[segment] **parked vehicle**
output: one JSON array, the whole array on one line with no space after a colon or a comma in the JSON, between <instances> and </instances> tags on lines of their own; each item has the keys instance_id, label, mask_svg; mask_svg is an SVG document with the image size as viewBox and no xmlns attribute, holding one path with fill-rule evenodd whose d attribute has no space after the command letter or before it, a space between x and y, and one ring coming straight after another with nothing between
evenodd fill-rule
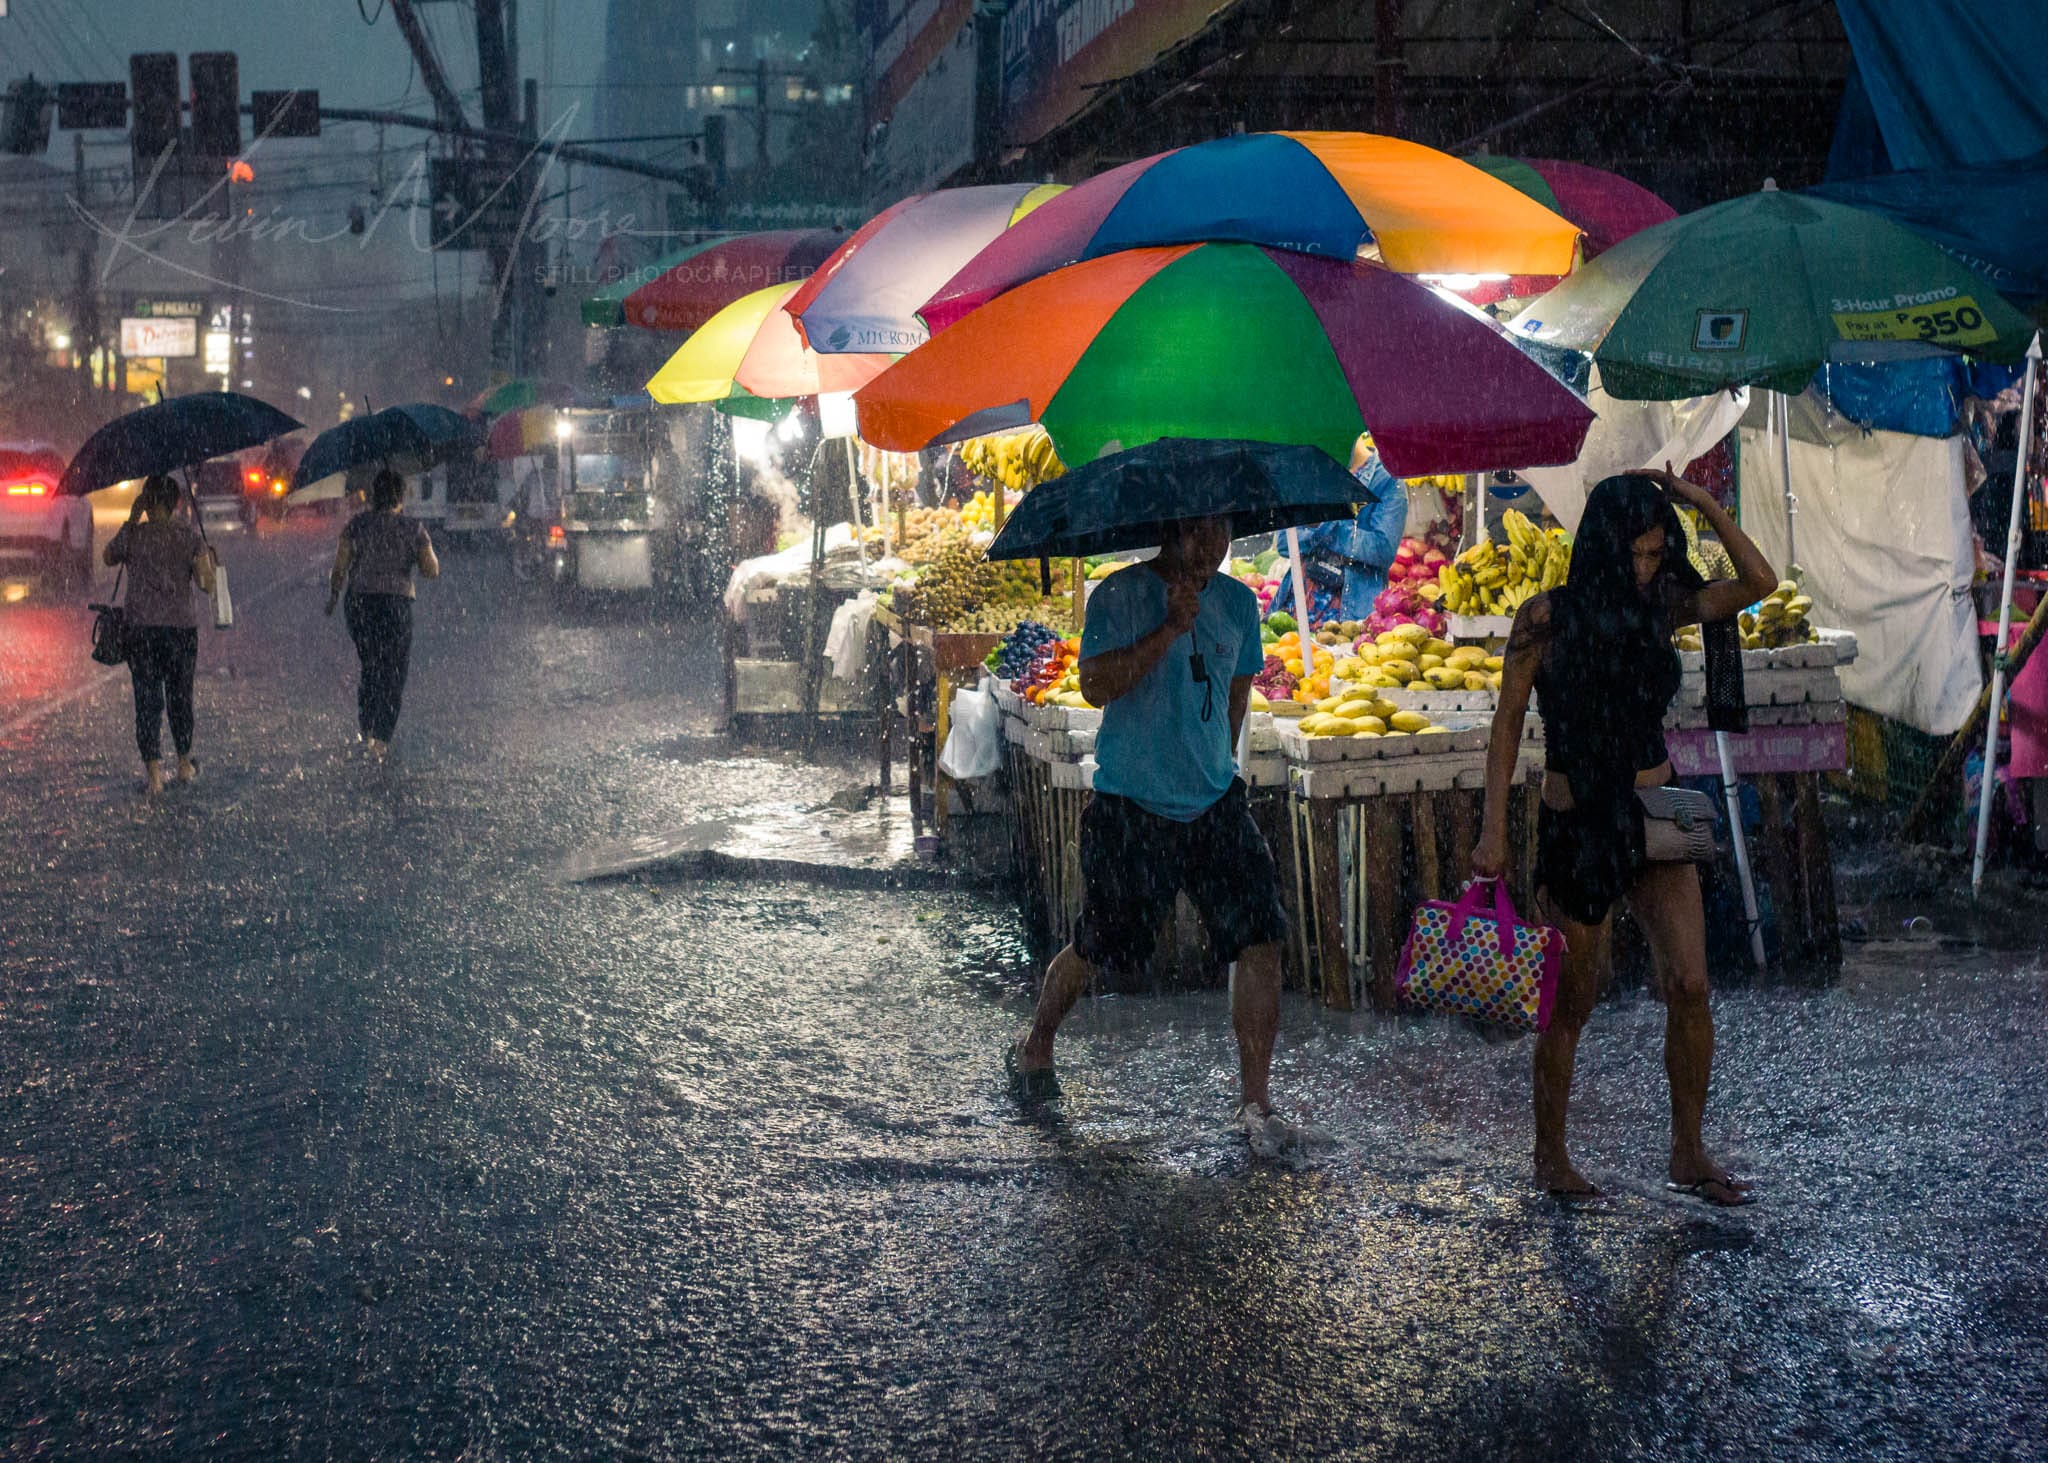
<instances>
[{"instance_id":1,"label":"parked vehicle","mask_svg":"<svg viewBox=\"0 0 2048 1463\"><path fill-rule=\"evenodd\" d=\"M246 491L242 465L238 458L228 457L204 462L191 471L191 485L203 530L208 533L228 533L253 528L256 518L255 502Z\"/></svg>"},{"instance_id":2,"label":"parked vehicle","mask_svg":"<svg viewBox=\"0 0 2048 1463\"><path fill-rule=\"evenodd\" d=\"M679 557L675 484L667 480L679 472L663 426L650 408L563 410L556 415L561 444L549 473L544 465L538 477L540 506L515 520L514 571L540 574L559 586L611 592L665 589L673 582ZM546 464L548 453L534 460Z\"/></svg>"},{"instance_id":3,"label":"parked vehicle","mask_svg":"<svg viewBox=\"0 0 2048 1463\"><path fill-rule=\"evenodd\" d=\"M93 571L93 531L89 499L78 495L60 496L57 489L65 467L64 457L45 445L0 445L0 576L33 574L52 590L89 585Z\"/></svg>"}]
</instances>

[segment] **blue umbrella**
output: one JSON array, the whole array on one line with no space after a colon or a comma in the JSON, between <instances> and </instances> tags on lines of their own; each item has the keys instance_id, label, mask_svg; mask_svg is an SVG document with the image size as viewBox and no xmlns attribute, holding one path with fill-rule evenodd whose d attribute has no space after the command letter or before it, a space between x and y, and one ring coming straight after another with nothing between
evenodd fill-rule
<instances>
[{"instance_id":1,"label":"blue umbrella","mask_svg":"<svg viewBox=\"0 0 2048 1463\"><path fill-rule=\"evenodd\" d=\"M303 424L258 399L236 393L212 392L170 398L123 415L94 432L70 462L59 485L59 494L84 494L150 474L170 472L267 442L300 428Z\"/></svg>"},{"instance_id":2,"label":"blue umbrella","mask_svg":"<svg viewBox=\"0 0 2048 1463\"><path fill-rule=\"evenodd\" d=\"M448 408L428 403L411 403L395 406L339 424L315 437L300 462L294 477L295 489L356 467L385 463L404 471L420 471L475 447L477 430L472 422Z\"/></svg>"},{"instance_id":3,"label":"blue umbrella","mask_svg":"<svg viewBox=\"0 0 2048 1463\"><path fill-rule=\"evenodd\" d=\"M1131 450L1108 454L1028 493L988 550L989 559L1023 559L1080 556L1147 547L1160 544L1165 523L1227 514L1236 537L1350 516L1355 502L1375 496L1323 450L1312 446L1251 441L1163 438Z\"/></svg>"}]
</instances>

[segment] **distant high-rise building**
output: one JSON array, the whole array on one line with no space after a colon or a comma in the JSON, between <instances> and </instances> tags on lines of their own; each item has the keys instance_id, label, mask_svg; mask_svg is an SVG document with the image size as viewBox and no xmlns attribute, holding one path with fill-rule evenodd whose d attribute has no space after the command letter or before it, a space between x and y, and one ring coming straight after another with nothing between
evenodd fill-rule
<instances>
[{"instance_id":1,"label":"distant high-rise building","mask_svg":"<svg viewBox=\"0 0 2048 1463\"><path fill-rule=\"evenodd\" d=\"M823 0L609 0L605 61L592 132L607 138L701 133L707 116L724 114L728 172L738 180L765 162L772 166L786 154L795 118L806 106L848 105L847 126L858 125L850 84L826 84L815 74L813 44ZM684 166L699 160L696 148L680 140L608 144L625 154ZM668 185L637 186L621 178L620 191L646 208L660 194L662 203L642 217L665 217Z\"/></svg>"}]
</instances>

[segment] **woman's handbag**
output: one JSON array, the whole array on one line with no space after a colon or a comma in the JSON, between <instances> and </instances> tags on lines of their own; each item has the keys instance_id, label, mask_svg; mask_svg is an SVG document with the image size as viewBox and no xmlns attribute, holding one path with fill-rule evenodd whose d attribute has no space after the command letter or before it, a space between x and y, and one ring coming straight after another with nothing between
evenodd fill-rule
<instances>
[{"instance_id":1,"label":"woman's handbag","mask_svg":"<svg viewBox=\"0 0 2048 1463\"><path fill-rule=\"evenodd\" d=\"M1429 900L1418 907L1397 967L1396 986L1407 1003L1526 1031L1541 1032L1549 1025L1566 945L1560 929L1520 921L1501 880L1474 880L1456 903ZM1494 888L1491 913L1480 907L1488 883Z\"/></svg>"},{"instance_id":2,"label":"woman's handbag","mask_svg":"<svg viewBox=\"0 0 2048 1463\"><path fill-rule=\"evenodd\" d=\"M121 582L125 570L118 570L112 597L114 603L95 603L88 606L95 614L91 642L91 658L97 663L108 666L118 666L125 663L128 653L125 609L119 604Z\"/></svg>"},{"instance_id":3,"label":"woman's handbag","mask_svg":"<svg viewBox=\"0 0 2048 1463\"><path fill-rule=\"evenodd\" d=\"M1717 857L1717 812L1712 798L1703 792L1666 786L1637 788L1637 797L1644 813L1645 859L1651 863L1710 863Z\"/></svg>"}]
</instances>

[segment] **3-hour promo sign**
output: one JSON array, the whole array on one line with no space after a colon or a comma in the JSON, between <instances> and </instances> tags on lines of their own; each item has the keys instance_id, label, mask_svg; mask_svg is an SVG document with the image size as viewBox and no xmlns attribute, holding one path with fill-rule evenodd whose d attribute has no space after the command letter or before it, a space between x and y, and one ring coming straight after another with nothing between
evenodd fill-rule
<instances>
[{"instance_id":1,"label":"3-hour promo sign","mask_svg":"<svg viewBox=\"0 0 2048 1463\"><path fill-rule=\"evenodd\" d=\"M189 316L172 317L123 317L120 322L121 353L128 358L190 358L198 353L198 320Z\"/></svg>"}]
</instances>

